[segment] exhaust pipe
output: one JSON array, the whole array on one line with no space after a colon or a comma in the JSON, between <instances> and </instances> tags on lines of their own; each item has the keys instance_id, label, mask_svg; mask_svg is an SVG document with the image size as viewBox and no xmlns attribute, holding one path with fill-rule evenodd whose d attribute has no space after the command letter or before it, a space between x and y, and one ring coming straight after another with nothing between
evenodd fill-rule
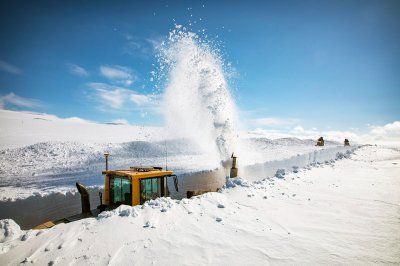
<instances>
[{"instance_id":1,"label":"exhaust pipe","mask_svg":"<svg viewBox=\"0 0 400 266\"><path fill-rule=\"evenodd\" d=\"M238 168L236 166L236 158L238 157L234 156L234 154L233 152L231 156L232 160L232 166L230 172L230 178L234 178L237 177L238 173Z\"/></svg>"},{"instance_id":2,"label":"exhaust pipe","mask_svg":"<svg viewBox=\"0 0 400 266\"><path fill-rule=\"evenodd\" d=\"M104 153L105 159L105 170L108 171L108 158L110 154L106 152Z\"/></svg>"},{"instance_id":3,"label":"exhaust pipe","mask_svg":"<svg viewBox=\"0 0 400 266\"><path fill-rule=\"evenodd\" d=\"M91 214L90 206L90 202L89 195L87 188L81 184L77 182L76 181L76 186L81 196L81 200L82 214Z\"/></svg>"}]
</instances>

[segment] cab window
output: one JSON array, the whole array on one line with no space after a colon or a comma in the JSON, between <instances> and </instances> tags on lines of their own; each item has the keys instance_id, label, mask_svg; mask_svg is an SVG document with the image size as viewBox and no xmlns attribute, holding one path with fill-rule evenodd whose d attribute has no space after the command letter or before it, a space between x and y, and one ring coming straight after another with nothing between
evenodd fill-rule
<instances>
[{"instance_id":1,"label":"cab window","mask_svg":"<svg viewBox=\"0 0 400 266\"><path fill-rule=\"evenodd\" d=\"M112 204L122 204L131 205L132 203L132 193L131 188L132 188L130 179L125 177L116 176L112 176L110 179L110 200Z\"/></svg>"},{"instance_id":2,"label":"cab window","mask_svg":"<svg viewBox=\"0 0 400 266\"><path fill-rule=\"evenodd\" d=\"M140 200L142 205L145 201L152 199L155 199L162 196L161 191L161 178L148 178L146 179L141 179L140 182L141 195Z\"/></svg>"}]
</instances>

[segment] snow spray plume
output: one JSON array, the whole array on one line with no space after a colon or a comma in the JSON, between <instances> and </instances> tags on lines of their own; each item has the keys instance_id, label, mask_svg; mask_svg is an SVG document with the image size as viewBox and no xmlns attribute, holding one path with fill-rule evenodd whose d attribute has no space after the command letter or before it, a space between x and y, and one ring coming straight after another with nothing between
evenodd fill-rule
<instances>
[{"instance_id":1,"label":"snow spray plume","mask_svg":"<svg viewBox=\"0 0 400 266\"><path fill-rule=\"evenodd\" d=\"M196 34L188 31L178 25L170 33L168 39L159 46L159 57L160 69L165 71L166 88L163 97L163 111L169 133L176 137L188 138L198 144L202 151L216 156L218 160L226 160L234 150L236 141L235 126L235 106L225 76L223 60L216 50L207 42L203 40Z\"/></svg>"}]
</instances>

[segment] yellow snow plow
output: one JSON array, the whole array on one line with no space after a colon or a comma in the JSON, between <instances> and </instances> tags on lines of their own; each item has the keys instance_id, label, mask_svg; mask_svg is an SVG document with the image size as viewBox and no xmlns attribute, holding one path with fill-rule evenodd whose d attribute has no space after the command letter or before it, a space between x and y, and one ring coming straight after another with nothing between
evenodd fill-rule
<instances>
[{"instance_id":1,"label":"yellow snow plow","mask_svg":"<svg viewBox=\"0 0 400 266\"><path fill-rule=\"evenodd\" d=\"M164 170L160 167L132 167L127 170L107 170L102 172L105 176L104 185L104 198L102 206L103 207L113 206L122 204L134 206L141 204L148 200L160 197L168 196L169 192L167 184L167 177L173 177L176 190L177 190L177 181L176 176L172 173L174 171Z\"/></svg>"},{"instance_id":2,"label":"yellow snow plow","mask_svg":"<svg viewBox=\"0 0 400 266\"><path fill-rule=\"evenodd\" d=\"M315 146L324 146L324 141L323 137L320 137L317 141L317 142Z\"/></svg>"},{"instance_id":3,"label":"yellow snow plow","mask_svg":"<svg viewBox=\"0 0 400 266\"><path fill-rule=\"evenodd\" d=\"M130 169L122 170L106 170L102 172L104 176L104 192L99 194L101 204L95 209L90 210L90 204L89 193L86 187L79 183L75 183L81 196L82 213L68 217L53 221L48 221L33 228L36 229L43 229L50 228L59 223L66 223L90 217L95 217L101 212L105 210L111 210L122 204L133 206L141 204L148 200L160 197L164 197L169 195L169 190L167 182L167 178L172 177L176 192L178 189L178 183L177 176L173 174L173 171L168 170L164 170L160 167L131 167ZM106 163L106 169L109 167Z\"/></svg>"}]
</instances>

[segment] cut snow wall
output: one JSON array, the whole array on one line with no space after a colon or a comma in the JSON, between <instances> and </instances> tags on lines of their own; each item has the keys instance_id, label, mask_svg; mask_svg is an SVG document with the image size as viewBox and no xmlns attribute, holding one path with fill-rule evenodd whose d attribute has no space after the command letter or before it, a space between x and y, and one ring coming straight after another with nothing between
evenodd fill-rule
<instances>
[{"instance_id":1,"label":"cut snow wall","mask_svg":"<svg viewBox=\"0 0 400 266\"><path fill-rule=\"evenodd\" d=\"M81 213L81 197L79 193L68 193L64 194L60 193L55 193L47 195L36 195L23 199L18 199L14 201L0 201L0 219L4 219L8 218L12 219L20 225L22 229L29 229L44 222L51 220L55 220ZM100 203L98 192L101 191L97 188L89 188L91 209L95 209Z\"/></svg>"},{"instance_id":2,"label":"cut snow wall","mask_svg":"<svg viewBox=\"0 0 400 266\"><path fill-rule=\"evenodd\" d=\"M285 169L286 172L290 172L293 171L294 167L302 168L315 163L325 163L325 161L329 161L337 159L338 154L345 154L347 151L352 152L359 147L342 147L338 146L340 147L324 148L305 154L299 154L283 160L275 161L270 161L263 163L246 166L241 169L239 167L239 175L244 178L251 181L256 181L264 179L268 177L274 176L278 169Z\"/></svg>"}]
</instances>

